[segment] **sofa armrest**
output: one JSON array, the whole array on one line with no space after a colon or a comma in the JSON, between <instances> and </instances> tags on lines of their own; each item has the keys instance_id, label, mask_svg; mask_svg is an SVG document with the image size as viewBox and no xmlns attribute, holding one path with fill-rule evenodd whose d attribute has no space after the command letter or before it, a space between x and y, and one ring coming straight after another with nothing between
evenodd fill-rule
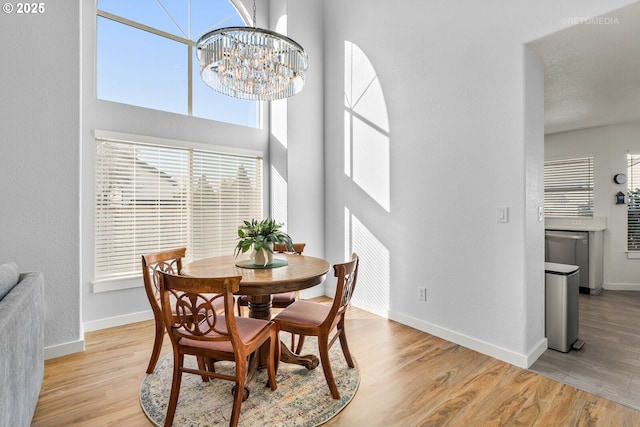
<instances>
[{"instance_id":1,"label":"sofa armrest","mask_svg":"<svg viewBox=\"0 0 640 427\"><path fill-rule=\"evenodd\" d=\"M21 273L19 282L0 302L0 385L0 427L29 426L37 404L44 373L44 281L43 274L38 272Z\"/></svg>"}]
</instances>

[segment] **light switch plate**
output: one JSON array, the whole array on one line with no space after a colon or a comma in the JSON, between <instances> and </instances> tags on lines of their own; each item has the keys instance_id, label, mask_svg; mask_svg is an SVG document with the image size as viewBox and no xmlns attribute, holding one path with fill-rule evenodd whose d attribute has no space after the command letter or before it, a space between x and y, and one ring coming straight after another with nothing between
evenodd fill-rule
<instances>
[{"instance_id":1,"label":"light switch plate","mask_svg":"<svg viewBox=\"0 0 640 427\"><path fill-rule=\"evenodd\" d=\"M508 207L498 207L497 210L497 222L502 223L507 223L508 221Z\"/></svg>"}]
</instances>

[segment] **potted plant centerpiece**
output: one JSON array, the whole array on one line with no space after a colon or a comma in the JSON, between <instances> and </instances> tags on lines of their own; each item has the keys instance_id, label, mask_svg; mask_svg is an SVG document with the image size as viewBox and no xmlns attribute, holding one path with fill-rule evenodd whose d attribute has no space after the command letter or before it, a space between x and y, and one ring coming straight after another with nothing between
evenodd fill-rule
<instances>
[{"instance_id":1,"label":"potted plant centerpiece","mask_svg":"<svg viewBox=\"0 0 640 427\"><path fill-rule=\"evenodd\" d=\"M235 254L236 258L240 254L252 250L251 258L257 266L269 266L273 261L273 247L277 243L286 245L288 250L293 250L292 241L289 235L280 230L282 224L279 224L271 218L267 218L259 221L254 219L250 221L243 221L243 225L239 226L238 231L238 242L235 248Z\"/></svg>"}]
</instances>

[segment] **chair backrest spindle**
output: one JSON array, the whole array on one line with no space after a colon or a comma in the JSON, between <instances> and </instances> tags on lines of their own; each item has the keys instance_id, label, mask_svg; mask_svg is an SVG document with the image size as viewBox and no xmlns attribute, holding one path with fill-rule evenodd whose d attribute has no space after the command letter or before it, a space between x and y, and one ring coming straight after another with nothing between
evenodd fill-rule
<instances>
[{"instance_id":1,"label":"chair backrest spindle","mask_svg":"<svg viewBox=\"0 0 640 427\"><path fill-rule=\"evenodd\" d=\"M234 316L224 316L216 302L222 299L228 313L233 313L233 292L238 292L241 276L230 277L215 279L205 279L180 276L160 271L159 278L162 300L165 325L171 325L170 339L175 340L182 338L211 341L233 341L238 339Z\"/></svg>"},{"instance_id":2,"label":"chair backrest spindle","mask_svg":"<svg viewBox=\"0 0 640 427\"><path fill-rule=\"evenodd\" d=\"M186 248L180 248L143 256L142 258L143 274L143 278L148 295L150 291L158 302L160 298L160 292L158 280L158 272L161 271L171 273L177 275L181 273L182 267L182 259L186 253Z\"/></svg>"},{"instance_id":3,"label":"chair backrest spindle","mask_svg":"<svg viewBox=\"0 0 640 427\"><path fill-rule=\"evenodd\" d=\"M337 314L342 315L345 313L350 303L357 281L357 276L359 259L355 253L353 253L351 261L346 263L334 265L335 278L337 276L337 282L336 293L334 297L331 310L331 314L328 318L335 318Z\"/></svg>"}]
</instances>

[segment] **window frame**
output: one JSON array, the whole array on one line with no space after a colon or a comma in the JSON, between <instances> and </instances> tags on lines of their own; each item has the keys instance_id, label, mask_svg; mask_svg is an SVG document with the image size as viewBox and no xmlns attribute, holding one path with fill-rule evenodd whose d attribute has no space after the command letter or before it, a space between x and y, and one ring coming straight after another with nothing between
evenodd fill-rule
<instances>
[{"instance_id":1,"label":"window frame","mask_svg":"<svg viewBox=\"0 0 640 427\"><path fill-rule=\"evenodd\" d=\"M627 153L627 179L626 186L627 221L627 237L626 250L628 257L636 259L640 258L640 154ZM639 169L635 174L633 167L637 165ZM635 239L639 242L635 244L630 243ZM632 219L632 213L635 213L636 217ZM633 222L639 223L638 225L632 225ZM635 198L633 193L637 193ZM636 190L631 189L635 186Z\"/></svg>"},{"instance_id":2,"label":"window frame","mask_svg":"<svg viewBox=\"0 0 640 427\"><path fill-rule=\"evenodd\" d=\"M196 41L167 32L106 11L96 7L95 47L96 45L95 66L95 89L97 97L98 77L99 70L97 62L99 37L97 29L98 25L97 20L101 18L107 19L163 38L177 42L185 45L187 52L185 59L187 63L187 111L186 116L200 118L206 120L213 120L240 126L246 126L252 128L263 129L263 111L265 107L263 102L253 101L255 108L255 122L248 124L241 124L227 121L223 119L213 118L197 115L193 116L194 90L194 84L193 80L194 68L193 64L195 55L194 50L196 45ZM245 23L249 20L246 8L240 3L235 0L228 0L231 5L235 8L241 18ZM156 108L124 103L135 107L157 109ZM97 98L104 101L117 102L106 98ZM160 108L159 111L165 111Z\"/></svg>"},{"instance_id":3,"label":"window frame","mask_svg":"<svg viewBox=\"0 0 640 427\"><path fill-rule=\"evenodd\" d=\"M255 215L262 215L265 208L265 157L263 152L255 150L221 146L148 136L127 134L116 132L96 130L93 138L96 147L99 139L130 144L138 144L146 146L158 146L169 149L204 151L220 155L228 155L246 157L255 157L260 163L259 169L257 173L260 202ZM97 154L94 147L94 157L96 164L93 174L95 180L94 189L94 195L92 200L94 228L93 259L92 283L95 293L139 287L143 286L141 279L142 272L133 270L131 274L105 278L96 278L97 260L99 256L97 227L98 227L97 211L99 194L97 187L97 178L99 171L97 163ZM188 263L191 259L192 253L188 249L185 261ZM134 264L139 260L132 260Z\"/></svg>"},{"instance_id":4,"label":"window frame","mask_svg":"<svg viewBox=\"0 0 640 427\"><path fill-rule=\"evenodd\" d=\"M191 40L148 26L126 18L104 11L100 9L96 9L96 19L101 17L129 27L186 45L187 51L187 116L191 117L193 108L192 103L193 98L192 94L193 90L193 72L192 61L188 59L193 57L193 49L195 46L195 42ZM98 82L97 76L99 71L97 66L98 50L97 46L99 39L96 22L96 87ZM152 108L131 104L125 104L137 106L141 108ZM109 99L97 98L106 101L112 101Z\"/></svg>"},{"instance_id":5,"label":"window frame","mask_svg":"<svg viewBox=\"0 0 640 427\"><path fill-rule=\"evenodd\" d=\"M568 157L544 160L544 204L545 218L594 218L594 158L592 154ZM552 194L561 194L575 196L567 202L567 206L563 206L556 201L550 200ZM554 172L554 182L549 183L552 165L560 166L566 173L562 176L558 171ZM564 184L558 181L562 179L570 183ZM581 163L586 163L586 171ZM585 201L588 208L584 211ZM567 172L567 168L571 168L571 173ZM579 193L586 193L582 197Z\"/></svg>"}]
</instances>

